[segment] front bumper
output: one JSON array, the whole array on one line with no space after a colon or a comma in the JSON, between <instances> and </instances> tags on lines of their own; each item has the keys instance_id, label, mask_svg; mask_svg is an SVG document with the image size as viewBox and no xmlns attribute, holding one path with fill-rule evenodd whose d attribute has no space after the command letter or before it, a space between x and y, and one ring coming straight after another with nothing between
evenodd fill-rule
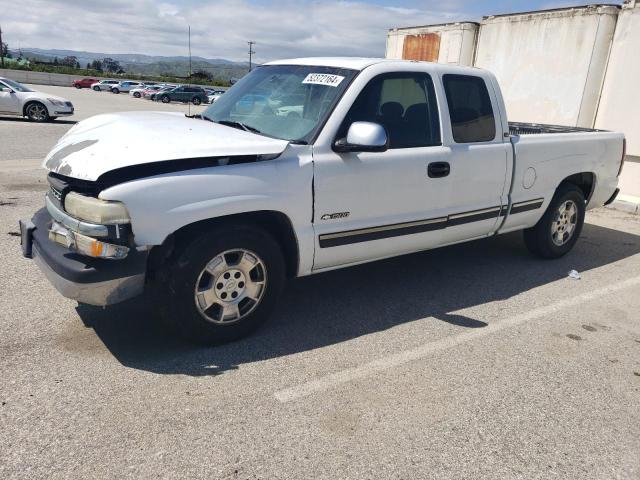
<instances>
[{"instance_id":1,"label":"front bumper","mask_svg":"<svg viewBox=\"0 0 640 480\"><path fill-rule=\"evenodd\" d=\"M140 252L133 249L125 259L115 260L86 257L71 251L48 239L48 231L53 219L47 210L43 208L34 215L31 222L20 221L21 238L23 255L34 260L46 277L63 296L88 304L102 306L118 303L141 294L144 290L146 273L147 252Z\"/></svg>"}]
</instances>

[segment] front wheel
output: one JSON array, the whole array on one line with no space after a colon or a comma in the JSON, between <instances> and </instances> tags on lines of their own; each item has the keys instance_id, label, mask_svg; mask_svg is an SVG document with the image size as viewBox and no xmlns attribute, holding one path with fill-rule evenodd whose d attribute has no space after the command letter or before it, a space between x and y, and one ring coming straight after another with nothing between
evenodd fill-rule
<instances>
[{"instance_id":1,"label":"front wheel","mask_svg":"<svg viewBox=\"0 0 640 480\"><path fill-rule=\"evenodd\" d=\"M194 97L192 100L193 105L200 105L201 103L201 99L197 97Z\"/></svg>"},{"instance_id":2,"label":"front wheel","mask_svg":"<svg viewBox=\"0 0 640 480\"><path fill-rule=\"evenodd\" d=\"M162 297L162 311L166 320L188 338L199 343L223 343L243 337L262 324L276 305L285 280L285 264L281 249L272 236L262 229L246 225L227 225L213 230L184 246L170 268L165 293Z\"/></svg>"},{"instance_id":3,"label":"front wheel","mask_svg":"<svg viewBox=\"0 0 640 480\"><path fill-rule=\"evenodd\" d=\"M78 84L76 84L75 87L77 89L81 89L82 87Z\"/></svg>"},{"instance_id":4,"label":"front wheel","mask_svg":"<svg viewBox=\"0 0 640 480\"><path fill-rule=\"evenodd\" d=\"M36 102L32 102L27 106L25 111L26 115L31 121L38 122L45 122L49 120L49 116L47 108L42 103Z\"/></svg>"},{"instance_id":5,"label":"front wheel","mask_svg":"<svg viewBox=\"0 0 640 480\"><path fill-rule=\"evenodd\" d=\"M138 92L134 92L133 95L136 98L140 98L141 96L142 95Z\"/></svg>"},{"instance_id":6,"label":"front wheel","mask_svg":"<svg viewBox=\"0 0 640 480\"><path fill-rule=\"evenodd\" d=\"M110 91L115 94L119 94L120 92L121 91L117 88L114 88Z\"/></svg>"},{"instance_id":7,"label":"front wheel","mask_svg":"<svg viewBox=\"0 0 640 480\"><path fill-rule=\"evenodd\" d=\"M581 189L572 184L564 184L558 188L546 212L535 226L524 231L524 238L527 248L536 255L544 258L553 259L561 257L568 253L573 247L577 241L583 228L586 206L584 195Z\"/></svg>"},{"instance_id":8,"label":"front wheel","mask_svg":"<svg viewBox=\"0 0 640 480\"><path fill-rule=\"evenodd\" d=\"M94 86L93 89L95 91L100 91L100 87L96 86Z\"/></svg>"}]
</instances>

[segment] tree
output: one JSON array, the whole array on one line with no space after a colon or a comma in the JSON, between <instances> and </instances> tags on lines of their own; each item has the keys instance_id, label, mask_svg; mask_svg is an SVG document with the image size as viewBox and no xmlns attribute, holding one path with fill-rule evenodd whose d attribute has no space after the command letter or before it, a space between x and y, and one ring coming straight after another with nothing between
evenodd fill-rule
<instances>
[{"instance_id":1,"label":"tree","mask_svg":"<svg viewBox=\"0 0 640 480\"><path fill-rule=\"evenodd\" d=\"M58 63L63 66L67 66L73 68L76 66L77 62L77 57L75 56L66 56Z\"/></svg>"},{"instance_id":2,"label":"tree","mask_svg":"<svg viewBox=\"0 0 640 480\"><path fill-rule=\"evenodd\" d=\"M82 68L81 67L80 63L77 61L76 62L75 68L78 69Z\"/></svg>"},{"instance_id":3,"label":"tree","mask_svg":"<svg viewBox=\"0 0 640 480\"><path fill-rule=\"evenodd\" d=\"M91 63L87 63L86 68L88 70L90 70L92 67Z\"/></svg>"},{"instance_id":4,"label":"tree","mask_svg":"<svg viewBox=\"0 0 640 480\"><path fill-rule=\"evenodd\" d=\"M212 80L213 76L212 74L201 69L192 73L191 77L195 79L204 80Z\"/></svg>"},{"instance_id":5,"label":"tree","mask_svg":"<svg viewBox=\"0 0 640 480\"><path fill-rule=\"evenodd\" d=\"M57 57L54 57L53 64L55 65L59 65L59 61Z\"/></svg>"},{"instance_id":6,"label":"tree","mask_svg":"<svg viewBox=\"0 0 640 480\"><path fill-rule=\"evenodd\" d=\"M103 70L103 66L102 62L98 60L95 60L91 62L91 68L98 71L102 72Z\"/></svg>"},{"instance_id":7,"label":"tree","mask_svg":"<svg viewBox=\"0 0 640 480\"><path fill-rule=\"evenodd\" d=\"M111 72L115 73L120 71L121 70L124 72L118 61L114 60L111 58L107 57L102 60L102 68L104 71Z\"/></svg>"}]
</instances>

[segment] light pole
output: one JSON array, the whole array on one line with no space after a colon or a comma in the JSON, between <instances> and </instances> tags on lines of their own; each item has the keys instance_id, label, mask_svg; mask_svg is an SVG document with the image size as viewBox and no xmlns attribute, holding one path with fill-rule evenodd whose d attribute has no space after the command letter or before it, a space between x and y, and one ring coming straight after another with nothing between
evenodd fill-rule
<instances>
[{"instance_id":1,"label":"light pole","mask_svg":"<svg viewBox=\"0 0 640 480\"><path fill-rule=\"evenodd\" d=\"M249 55L249 72L251 71L252 67L252 55L256 53L255 52L253 49L253 44L254 46L256 42L254 41L248 41L249 49L248 53Z\"/></svg>"},{"instance_id":2,"label":"light pole","mask_svg":"<svg viewBox=\"0 0 640 480\"><path fill-rule=\"evenodd\" d=\"M0 26L0 64L3 69L4 67L4 49L2 41L2 31Z\"/></svg>"}]
</instances>

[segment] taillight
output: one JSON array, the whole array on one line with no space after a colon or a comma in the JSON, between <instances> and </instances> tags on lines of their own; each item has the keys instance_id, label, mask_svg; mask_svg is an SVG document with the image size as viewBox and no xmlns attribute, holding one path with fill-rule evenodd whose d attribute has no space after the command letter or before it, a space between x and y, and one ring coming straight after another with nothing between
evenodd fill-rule
<instances>
[{"instance_id":1,"label":"taillight","mask_svg":"<svg viewBox=\"0 0 640 480\"><path fill-rule=\"evenodd\" d=\"M623 140L623 145L622 156L619 169L617 176L620 177L620 176L622 172L625 160L626 154L626 150L627 142L625 137Z\"/></svg>"}]
</instances>

